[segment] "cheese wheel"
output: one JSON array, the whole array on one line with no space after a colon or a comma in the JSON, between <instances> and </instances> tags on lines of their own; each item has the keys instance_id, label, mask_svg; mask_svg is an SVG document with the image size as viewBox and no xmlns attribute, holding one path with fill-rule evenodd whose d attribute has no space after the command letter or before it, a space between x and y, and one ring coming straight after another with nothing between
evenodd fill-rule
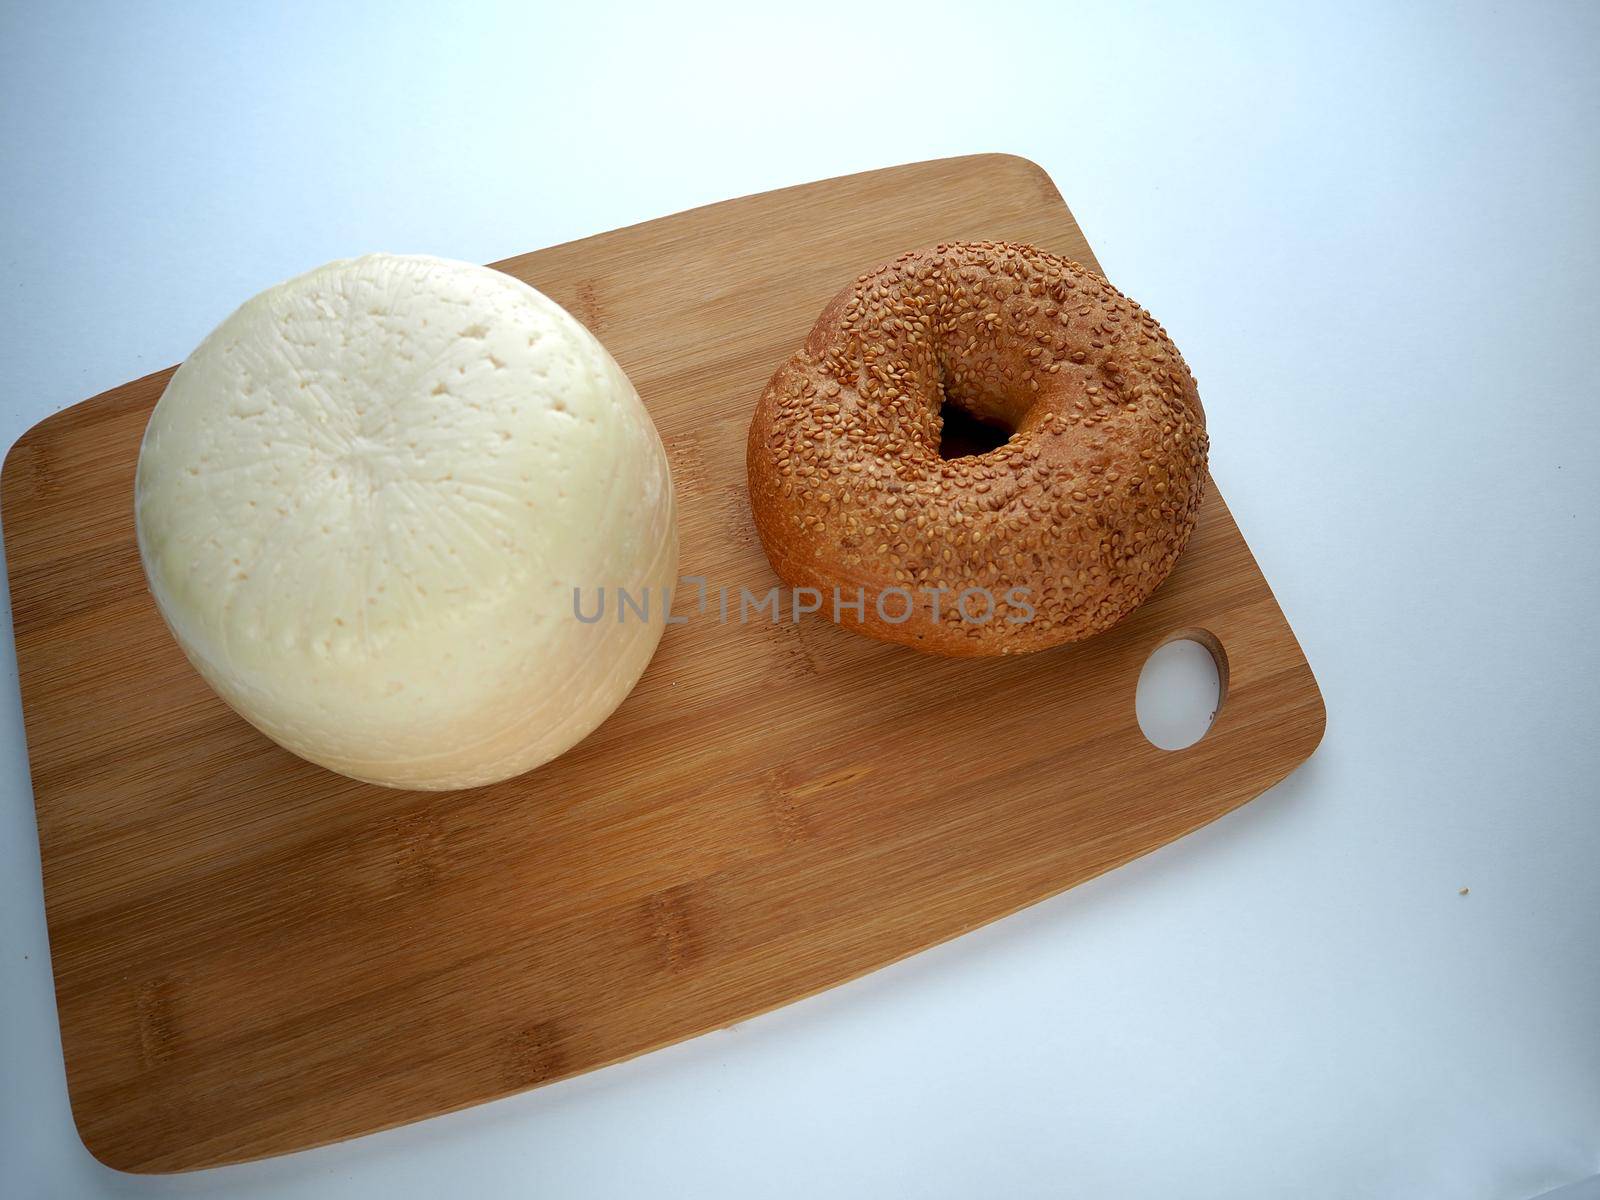
<instances>
[{"instance_id":1,"label":"cheese wheel","mask_svg":"<svg viewBox=\"0 0 1600 1200\"><path fill-rule=\"evenodd\" d=\"M650 417L624 373L590 332L541 292L490 268L426 257L377 255L332 263L255 296L224 321L177 370L149 420L139 456L135 503L139 548L155 603L179 644L206 681L247 721L295 754L362 781L439 791L500 781L558 756L604 721L636 683L660 640L677 565L674 495L664 450ZM634 604L609 604L603 620L593 620L603 587L606 598L625 588Z\"/></svg>"}]
</instances>

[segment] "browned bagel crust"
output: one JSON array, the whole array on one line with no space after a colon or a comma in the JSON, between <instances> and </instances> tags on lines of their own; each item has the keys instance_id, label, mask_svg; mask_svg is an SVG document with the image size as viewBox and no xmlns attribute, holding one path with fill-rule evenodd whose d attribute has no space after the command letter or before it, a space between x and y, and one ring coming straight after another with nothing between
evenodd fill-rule
<instances>
[{"instance_id":1,"label":"browned bagel crust","mask_svg":"<svg viewBox=\"0 0 1600 1200\"><path fill-rule=\"evenodd\" d=\"M965 656L1030 652L1081 639L1112 627L1163 582L1192 531L1205 486L1208 440L1196 384L1181 355L1152 317L1099 276L1072 262L1025 244L946 243L904 255L860 277L827 305L800 351L776 371L756 408L747 444L748 483L756 527L771 564L786 585L819 589L830 619L834 587L849 601L865 589L865 620L843 607L838 620L847 628L937 654ZM977 417L1015 427L1008 443L987 453L944 461L938 453L945 400ZM986 588L997 604L988 622L965 621L954 602L966 588ZM914 608L906 621L883 620L874 599L892 587L910 591ZM884 594L887 616L900 617L902 598ZM1006 602L1013 588L1027 588L1025 604ZM982 595L970 598L968 614L982 617Z\"/></svg>"}]
</instances>

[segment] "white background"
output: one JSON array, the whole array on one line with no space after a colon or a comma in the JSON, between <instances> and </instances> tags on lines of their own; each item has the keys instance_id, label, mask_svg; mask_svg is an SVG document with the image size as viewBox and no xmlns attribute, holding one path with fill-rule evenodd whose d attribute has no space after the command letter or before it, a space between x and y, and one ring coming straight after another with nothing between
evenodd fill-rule
<instances>
[{"instance_id":1,"label":"white background","mask_svg":"<svg viewBox=\"0 0 1600 1200\"><path fill-rule=\"evenodd\" d=\"M19 5L0 15L0 393L3 443L55 409L180 359L235 304L261 287L330 258L381 248L485 261L739 194L927 157L1000 149L1033 157L1055 177L1112 278L1165 322L1199 377L1213 436L1213 470L1320 678L1330 717L1317 756L1275 791L1194 836L1029 912L819 998L628 1064L444 1119L276 1161L165 1180L113 1174L88 1158L73 1134L64 1088L8 620L0 648L0 1191L10 1196L1029 1197L1527 1197L1600 1171L1600 515L1600 6L1577 3L1249 7L916 5L631 11L588 3L472 8L428 6Z\"/></svg>"}]
</instances>

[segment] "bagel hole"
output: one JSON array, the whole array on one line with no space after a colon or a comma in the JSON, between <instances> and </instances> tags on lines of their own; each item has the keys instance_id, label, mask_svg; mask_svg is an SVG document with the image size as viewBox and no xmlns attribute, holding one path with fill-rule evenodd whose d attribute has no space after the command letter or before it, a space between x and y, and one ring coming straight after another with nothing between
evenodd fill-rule
<instances>
[{"instance_id":1,"label":"bagel hole","mask_svg":"<svg viewBox=\"0 0 1600 1200\"><path fill-rule=\"evenodd\" d=\"M1015 432L1014 428L1000 421L980 419L961 407L946 400L941 407L942 424L939 451L941 459L949 460L988 453L1006 444Z\"/></svg>"},{"instance_id":2,"label":"bagel hole","mask_svg":"<svg viewBox=\"0 0 1600 1200\"><path fill-rule=\"evenodd\" d=\"M1159 749L1173 751L1185 749L1199 742L1209 730L1227 695L1227 657L1219 641L1207 631L1190 629L1172 635L1152 651L1142 667L1136 690L1136 716L1143 735Z\"/></svg>"}]
</instances>

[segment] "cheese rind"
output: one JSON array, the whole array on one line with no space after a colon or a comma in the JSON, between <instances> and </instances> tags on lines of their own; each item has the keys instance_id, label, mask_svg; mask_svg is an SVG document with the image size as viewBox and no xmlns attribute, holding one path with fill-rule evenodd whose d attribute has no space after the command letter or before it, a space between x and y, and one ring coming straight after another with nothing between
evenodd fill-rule
<instances>
[{"instance_id":1,"label":"cheese rind","mask_svg":"<svg viewBox=\"0 0 1600 1200\"><path fill-rule=\"evenodd\" d=\"M329 264L255 296L223 322L180 367L151 416L142 445L135 492L140 552L157 606L190 660L225 701L265 734L302 757L359 779L399 787L447 789L493 782L535 767L569 748L609 716L638 679L658 643L678 561L673 492L664 450L649 415L620 367L583 326L537 290L490 268L426 257L377 255ZM574 589L593 600L601 587L651 596L650 617L584 623L574 615Z\"/></svg>"}]
</instances>

